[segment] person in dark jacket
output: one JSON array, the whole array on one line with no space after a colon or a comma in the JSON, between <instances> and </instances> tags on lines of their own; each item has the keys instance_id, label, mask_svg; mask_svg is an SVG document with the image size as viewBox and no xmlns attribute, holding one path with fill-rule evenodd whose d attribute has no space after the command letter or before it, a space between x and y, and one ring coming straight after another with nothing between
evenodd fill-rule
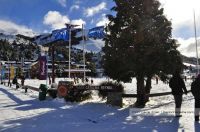
<instances>
[{"instance_id":1,"label":"person in dark jacket","mask_svg":"<svg viewBox=\"0 0 200 132\"><path fill-rule=\"evenodd\" d=\"M16 89L20 88L19 87L18 80L17 81L17 76L15 76L12 83L15 84L16 84Z\"/></svg>"},{"instance_id":2,"label":"person in dark jacket","mask_svg":"<svg viewBox=\"0 0 200 132\"><path fill-rule=\"evenodd\" d=\"M25 76L23 74L21 77L21 85L24 86L25 78Z\"/></svg>"},{"instance_id":3,"label":"person in dark jacket","mask_svg":"<svg viewBox=\"0 0 200 132\"><path fill-rule=\"evenodd\" d=\"M169 83L169 85L172 90L172 95L174 96L175 104L175 113L176 117L181 117L180 112L181 111L182 97L183 93L187 94L187 90L184 82L179 73L180 72L176 72L170 80Z\"/></svg>"},{"instance_id":4,"label":"person in dark jacket","mask_svg":"<svg viewBox=\"0 0 200 132\"><path fill-rule=\"evenodd\" d=\"M196 81L192 82L191 87L191 91L194 97L195 101L195 121L199 121L199 117L200 107L200 73L195 80Z\"/></svg>"}]
</instances>

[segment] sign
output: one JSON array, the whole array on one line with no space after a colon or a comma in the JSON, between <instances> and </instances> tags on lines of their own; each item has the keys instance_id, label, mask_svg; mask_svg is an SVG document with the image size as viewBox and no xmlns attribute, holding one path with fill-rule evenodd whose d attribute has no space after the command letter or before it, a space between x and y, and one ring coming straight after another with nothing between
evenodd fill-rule
<instances>
[{"instance_id":1,"label":"sign","mask_svg":"<svg viewBox=\"0 0 200 132\"><path fill-rule=\"evenodd\" d=\"M4 79L5 75L5 67L3 65L1 68L1 78Z\"/></svg>"},{"instance_id":2,"label":"sign","mask_svg":"<svg viewBox=\"0 0 200 132\"><path fill-rule=\"evenodd\" d=\"M46 77L47 73L47 69L46 65L47 63L46 56L40 56L39 59L39 79L42 80L46 80L46 79L47 75Z\"/></svg>"},{"instance_id":3,"label":"sign","mask_svg":"<svg viewBox=\"0 0 200 132\"><path fill-rule=\"evenodd\" d=\"M15 70L14 66L11 66L10 69L10 78L11 80L14 79L15 74Z\"/></svg>"},{"instance_id":4,"label":"sign","mask_svg":"<svg viewBox=\"0 0 200 132\"><path fill-rule=\"evenodd\" d=\"M60 29L52 31L52 36L55 42L57 40L61 40L68 41L69 39L69 29L67 28L64 28Z\"/></svg>"},{"instance_id":5,"label":"sign","mask_svg":"<svg viewBox=\"0 0 200 132\"><path fill-rule=\"evenodd\" d=\"M101 39L105 38L105 34L106 35L104 31L104 26L99 26L101 27L97 27L90 29L89 28L88 37L91 38L97 39Z\"/></svg>"},{"instance_id":6,"label":"sign","mask_svg":"<svg viewBox=\"0 0 200 132\"><path fill-rule=\"evenodd\" d=\"M59 81L57 91L59 97L63 97L67 96L68 92L68 90L69 92L71 88L72 90L73 85L73 81Z\"/></svg>"}]
</instances>

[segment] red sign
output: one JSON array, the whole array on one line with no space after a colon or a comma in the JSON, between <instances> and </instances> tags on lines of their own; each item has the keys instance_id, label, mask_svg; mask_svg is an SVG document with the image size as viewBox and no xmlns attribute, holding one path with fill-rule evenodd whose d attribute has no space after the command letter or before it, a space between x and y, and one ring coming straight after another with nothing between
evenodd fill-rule
<instances>
[{"instance_id":1,"label":"red sign","mask_svg":"<svg viewBox=\"0 0 200 132\"><path fill-rule=\"evenodd\" d=\"M47 74L47 69L46 65L47 63L46 56L40 56L39 59L39 79L42 80L46 80Z\"/></svg>"}]
</instances>

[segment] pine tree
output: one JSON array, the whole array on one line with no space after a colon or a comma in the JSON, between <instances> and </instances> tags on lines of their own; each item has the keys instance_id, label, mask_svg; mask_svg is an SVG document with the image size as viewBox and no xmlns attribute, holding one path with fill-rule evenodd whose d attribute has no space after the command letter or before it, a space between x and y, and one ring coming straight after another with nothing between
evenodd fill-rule
<instances>
[{"instance_id":1,"label":"pine tree","mask_svg":"<svg viewBox=\"0 0 200 132\"><path fill-rule=\"evenodd\" d=\"M105 40L105 46L102 51L106 54L103 57L103 64L105 71L106 75L118 81L122 81L126 82L131 80L135 76L137 80L137 95L138 95L136 104L140 106L144 106L146 101L146 93L148 93L150 82L146 84L146 90L144 80L145 76L151 80L152 76L156 74L161 75L165 75L174 72L174 70L180 70L182 67L182 61L180 55L180 53L176 50L177 46L176 40L172 39L172 30L171 23L163 14L164 9L160 7L159 1L155 0L114 0L117 5L110 10L117 12L115 15L108 15L110 22L107 27L107 34Z\"/></svg>"}]
</instances>

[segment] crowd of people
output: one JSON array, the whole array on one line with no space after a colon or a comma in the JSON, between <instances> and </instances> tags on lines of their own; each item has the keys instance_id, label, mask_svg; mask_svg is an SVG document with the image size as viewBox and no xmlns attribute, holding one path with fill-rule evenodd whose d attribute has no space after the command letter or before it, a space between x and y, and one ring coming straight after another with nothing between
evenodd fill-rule
<instances>
[{"instance_id":1,"label":"crowd of people","mask_svg":"<svg viewBox=\"0 0 200 132\"><path fill-rule=\"evenodd\" d=\"M73 77L74 81L74 84L78 84L80 79L81 79L82 83L84 83L84 82L88 84L90 82L91 85L94 84L94 81L91 77L90 81L87 76L84 81L84 78Z\"/></svg>"}]
</instances>

